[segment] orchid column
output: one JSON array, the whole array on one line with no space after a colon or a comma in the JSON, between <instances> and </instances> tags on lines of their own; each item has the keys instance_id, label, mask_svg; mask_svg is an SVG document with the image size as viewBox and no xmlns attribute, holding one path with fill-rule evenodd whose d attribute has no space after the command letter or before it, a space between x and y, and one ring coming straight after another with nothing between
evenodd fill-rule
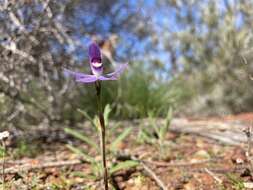
<instances>
[{"instance_id":1,"label":"orchid column","mask_svg":"<svg viewBox=\"0 0 253 190\"><path fill-rule=\"evenodd\" d=\"M98 112L100 124L100 138L101 152L102 158L103 170L104 190L108 190L108 177L106 161L106 155L105 136L105 131L106 131L105 127L101 98L101 81L112 80L117 80L120 75L125 69L127 66L127 64L123 64L119 65L117 69L113 72L108 74L102 75L103 73L103 67L102 58L101 54L100 49L97 44L93 43L89 46L89 61L92 74L91 75L77 72L75 72L65 69L66 72L71 75L75 77L76 82L87 83L95 83L97 100Z\"/></svg>"}]
</instances>

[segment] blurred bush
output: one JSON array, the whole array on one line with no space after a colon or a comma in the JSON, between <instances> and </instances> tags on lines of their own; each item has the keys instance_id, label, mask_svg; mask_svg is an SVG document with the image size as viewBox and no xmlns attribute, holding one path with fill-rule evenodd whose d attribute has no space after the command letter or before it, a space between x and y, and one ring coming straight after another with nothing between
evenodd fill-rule
<instances>
[{"instance_id":1,"label":"blurred bush","mask_svg":"<svg viewBox=\"0 0 253 190\"><path fill-rule=\"evenodd\" d=\"M109 1L71 0L47 1L41 0L0 1L0 120L0 127L26 127L32 125L51 125L67 122L73 124L83 118L76 110L80 108L91 114L95 114L94 87L77 84L63 75L62 67L89 72L87 64L87 47L91 40L96 40L102 48L105 64L110 68L116 66L118 60L130 61L130 66L127 73L117 82L108 82L103 89L103 102L111 104L115 118L133 118L146 117L149 111L155 112L159 116L165 116L169 107L173 106L176 114L204 115L236 113L253 110L253 91L251 77L253 73L252 60L252 49L253 3L249 0L239 1L235 0L201 1L195 0L187 1L183 0L131 1L107 0Z\"/></svg>"},{"instance_id":2,"label":"blurred bush","mask_svg":"<svg viewBox=\"0 0 253 190\"><path fill-rule=\"evenodd\" d=\"M115 110L115 115L125 118L132 118L147 117L149 111L153 111L157 113L157 115L163 116L166 115L168 108L176 103L178 92L173 85L168 82L163 82L155 77L153 72L149 72L149 68L146 69L142 67L144 63L138 62L130 66L126 75L124 75L117 85L117 94L113 93L104 97L112 97L109 101Z\"/></svg>"},{"instance_id":3,"label":"blurred bush","mask_svg":"<svg viewBox=\"0 0 253 190\"><path fill-rule=\"evenodd\" d=\"M62 71L63 67L88 72L89 70L86 53L88 45L92 39L97 41L102 48L104 57L110 60L111 64L115 65L114 57L119 58L114 50L119 38L121 40L122 33L128 34L127 41L122 41L125 47L120 49L119 53L123 55L127 55L127 49L131 49L131 44L134 40L144 40L148 34L148 30L143 30L144 26L139 25L146 20L145 15L139 13L139 9L133 8L132 4L127 2L110 0L108 1L86 1L88 0L68 1L63 0L55 1L34 0L30 1L22 0L20 1L1 1L0 4L0 74L0 110L1 127L24 127L41 124L50 126L56 123L61 123L65 121L76 122L82 117L76 113L76 109L80 107L87 109L90 112L94 112L93 97L93 86L87 89L80 85L76 85L72 80L66 79ZM113 100L114 97L108 95L108 99ZM138 31L144 31L140 36ZM125 58L121 55L121 60Z\"/></svg>"},{"instance_id":4,"label":"blurred bush","mask_svg":"<svg viewBox=\"0 0 253 190\"><path fill-rule=\"evenodd\" d=\"M221 115L225 114L252 111L253 101L252 93L253 93L251 77L253 73L252 60L252 50L253 40L252 36L253 12L252 13L253 4L251 0L238 1L234 0L222 1L223 0L214 1L210 0L206 1L200 1L196 0L188 1L178 0L180 1L169 0L167 1L158 1L157 3L167 23L176 23L175 27L170 24L169 30L162 32L164 45L169 52L172 66L172 71L183 78L184 82L184 86L188 86L193 93L193 96L181 110L192 115Z\"/></svg>"}]
</instances>

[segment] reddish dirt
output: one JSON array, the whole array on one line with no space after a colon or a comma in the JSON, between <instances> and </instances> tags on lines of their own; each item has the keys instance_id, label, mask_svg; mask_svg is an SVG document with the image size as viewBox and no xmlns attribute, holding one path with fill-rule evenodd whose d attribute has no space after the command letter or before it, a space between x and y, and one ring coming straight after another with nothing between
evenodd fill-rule
<instances>
[{"instance_id":1,"label":"reddish dirt","mask_svg":"<svg viewBox=\"0 0 253 190\"><path fill-rule=\"evenodd\" d=\"M141 143L136 140L137 135L133 135L118 146L120 150L131 154L147 162L146 164L170 190L177 190L181 189L190 190L195 190L244 189L243 182L251 183L252 179L248 160L245 155L245 147L241 146L225 146L218 143L216 141L193 135L181 135L168 132L166 140L168 145L162 155L158 146L146 143ZM55 168L54 167L41 170L33 170L28 172L12 174L6 176L7 184L12 189L23 187L29 189L46 189L79 190L85 187L91 189L101 189L99 181L87 178L82 174L87 174L92 172L91 166L86 163L72 166ZM141 166L127 170L119 171L112 176L114 186L118 189L131 190L159 190L157 183ZM69 160L79 158L67 149L64 144L50 144L51 149L43 152L34 159L21 158L18 162L30 162L34 164L41 162L51 160ZM246 113L233 116L228 116L220 118L210 118L210 120L217 119L227 121L241 121L246 123L250 123L253 117L253 113ZM95 156L94 151L78 143L77 147L83 148ZM115 162L116 160L112 158L109 162L113 160ZM9 164L8 167L14 166ZM10 155L9 161L12 159Z\"/></svg>"},{"instance_id":2,"label":"reddish dirt","mask_svg":"<svg viewBox=\"0 0 253 190\"><path fill-rule=\"evenodd\" d=\"M234 115L230 115L223 117L224 120L231 121L239 121L251 123L253 122L253 113L240 113L242 114Z\"/></svg>"}]
</instances>

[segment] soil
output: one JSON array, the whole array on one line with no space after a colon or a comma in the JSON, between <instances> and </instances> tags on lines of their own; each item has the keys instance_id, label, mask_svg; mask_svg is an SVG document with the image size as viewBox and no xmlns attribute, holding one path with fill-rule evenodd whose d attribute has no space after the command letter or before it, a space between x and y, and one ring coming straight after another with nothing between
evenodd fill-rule
<instances>
[{"instance_id":1,"label":"soil","mask_svg":"<svg viewBox=\"0 0 253 190\"><path fill-rule=\"evenodd\" d=\"M117 153L113 155L108 156L108 162L109 166L114 163L120 162L119 155L124 154L130 155L144 162L169 190L177 190L181 189L190 190L221 190L253 189L253 180L251 170L250 158L246 156L247 146L247 142L236 146L226 145L212 139L207 138L192 134L183 134L171 132L167 132L164 148L160 148L158 143L152 143L142 142L137 138L138 130L137 126L133 126L134 128L130 136L117 146ZM75 147L83 150L94 158L99 162L100 158L93 149L77 140L70 137L63 142L33 142L39 151L34 153L32 156L26 153L17 155L21 147L8 147L8 155L6 159L5 189L18 190L38 189L39 190L59 190L102 189L99 177L95 179L89 178L87 174L93 174L91 164L84 162L77 162L81 158L66 147L67 144L71 144ZM156 181L140 164L139 166L118 171L111 176L110 181L114 189L127 190L159 190L160 188ZM210 118L204 120L217 121L239 121L249 127L253 118L253 113L244 113L246 114L234 115L217 118ZM40 168L36 166L48 163L53 163L66 162L76 160L76 163L57 166L51 165ZM119 131L115 131L110 139L116 138L121 132L120 127ZM18 171L11 172L11 169L18 169ZM27 147L29 153L30 143ZM154 135L154 141L156 141L156 136ZM93 138L97 138L95 134ZM30 166L25 168L23 166Z\"/></svg>"}]
</instances>

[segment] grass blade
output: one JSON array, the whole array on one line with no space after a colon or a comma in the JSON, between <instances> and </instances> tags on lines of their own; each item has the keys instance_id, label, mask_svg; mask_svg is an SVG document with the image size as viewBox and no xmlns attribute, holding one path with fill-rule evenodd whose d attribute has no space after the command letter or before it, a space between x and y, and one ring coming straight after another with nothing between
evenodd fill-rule
<instances>
[{"instance_id":1,"label":"grass blade","mask_svg":"<svg viewBox=\"0 0 253 190\"><path fill-rule=\"evenodd\" d=\"M94 122L93 118L89 116L89 114L87 112L80 109L77 109L77 111L81 113L89 122L90 120L90 122L93 128L94 127L96 129L97 129L96 124Z\"/></svg>"},{"instance_id":2,"label":"grass blade","mask_svg":"<svg viewBox=\"0 0 253 190\"><path fill-rule=\"evenodd\" d=\"M111 175L116 172L120 170L128 169L134 167L138 166L139 164L139 162L138 161L130 160L126 160L128 161L121 162L117 164L116 165L111 167L109 171L110 175Z\"/></svg>"},{"instance_id":3,"label":"grass blade","mask_svg":"<svg viewBox=\"0 0 253 190\"><path fill-rule=\"evenodd\" d=\"M171 107L170 107L167 114L166 119L164 127L163 125L160 131L160 137L162 140L166 137L165 136L169 129L172 118L172 116L173 112Z\"/></svg>"},{"instance_id":4,"label":"grass blade","mask_svg":"<svg viewBox=\"0 0 253 190\"><path fill-rule=\"evenodd\" d=\"M110 105L108 104L107 104L104 109L104 116L105 126L107 127L109 123L109 115L112 110Z\"/></svg>"},{"instance_id":5,"label":"grass blade","mask_svg":"<svg viewBox=\"0 0 253 190\"><path fill-rule=\"evenodd\" d=\"M152 137L152 136L142 129L138 134L137 139L140 143L147 143L151 144L155 143L153 138Z\"/></svg>"},{"instance_id":6,"label":"grass blade","mask_svg":"<svg viewBox=\"0 0 253 190\"><path fill-rule=\"evenodd\" d=\"M160 131L157 125L155 120L154 113L152 112L148 112L148 119L150 124L149 125L153 128L154 132L158 135L160 135Z\"/></svg>"},{"instance_id":7,"label":"grass blade","mask_svg":"<svg viewBox=\"0 0 253 190\"><path fill-rule=\"evenodd\" d=\"M133 128L126 128L115 140L111 143L110 148L113 152L115 152L117 148L118 145L131 133L132 129Z\"/></svg>"},{"instance_id":8,"label":"grass blade","mask_svg":"<svg viewBox=\"0 0 253 190\"><path fill-rule=\"evenodd\" d=\"M95 159L90 156L79 149L74 147L71 145L66 145L68 149L69 149L76 154L81 156L84 160L90 163L92 163L96 162Z\"/></svg>"},{"instance_id":9,"label":"grass blade","mask_svg":"<svg viewBox=\"0 0 253 190\"><path fill-rule=\"evenodd\" d=\"M99 150L99 148L96 143L96 142L93 141L93 140L77 131L74 130L69 128L65 128L64 131L69 134L81 140L89 145L93 147L97 150Z\"/></svg>"},{"instance_id":10,"label":"grass blade","mask_svg":"<svg viewBox=\"0 0 253 190\"><path fill-rule=\"evenodd\" d=\"M87 179L94 180L94 182L97 178L97 177L91 174L84 174L84 173L80 171L75 171L77 172L73 172L72 175L74 177L78 177Z\"/></svg>"}]
</instances>

